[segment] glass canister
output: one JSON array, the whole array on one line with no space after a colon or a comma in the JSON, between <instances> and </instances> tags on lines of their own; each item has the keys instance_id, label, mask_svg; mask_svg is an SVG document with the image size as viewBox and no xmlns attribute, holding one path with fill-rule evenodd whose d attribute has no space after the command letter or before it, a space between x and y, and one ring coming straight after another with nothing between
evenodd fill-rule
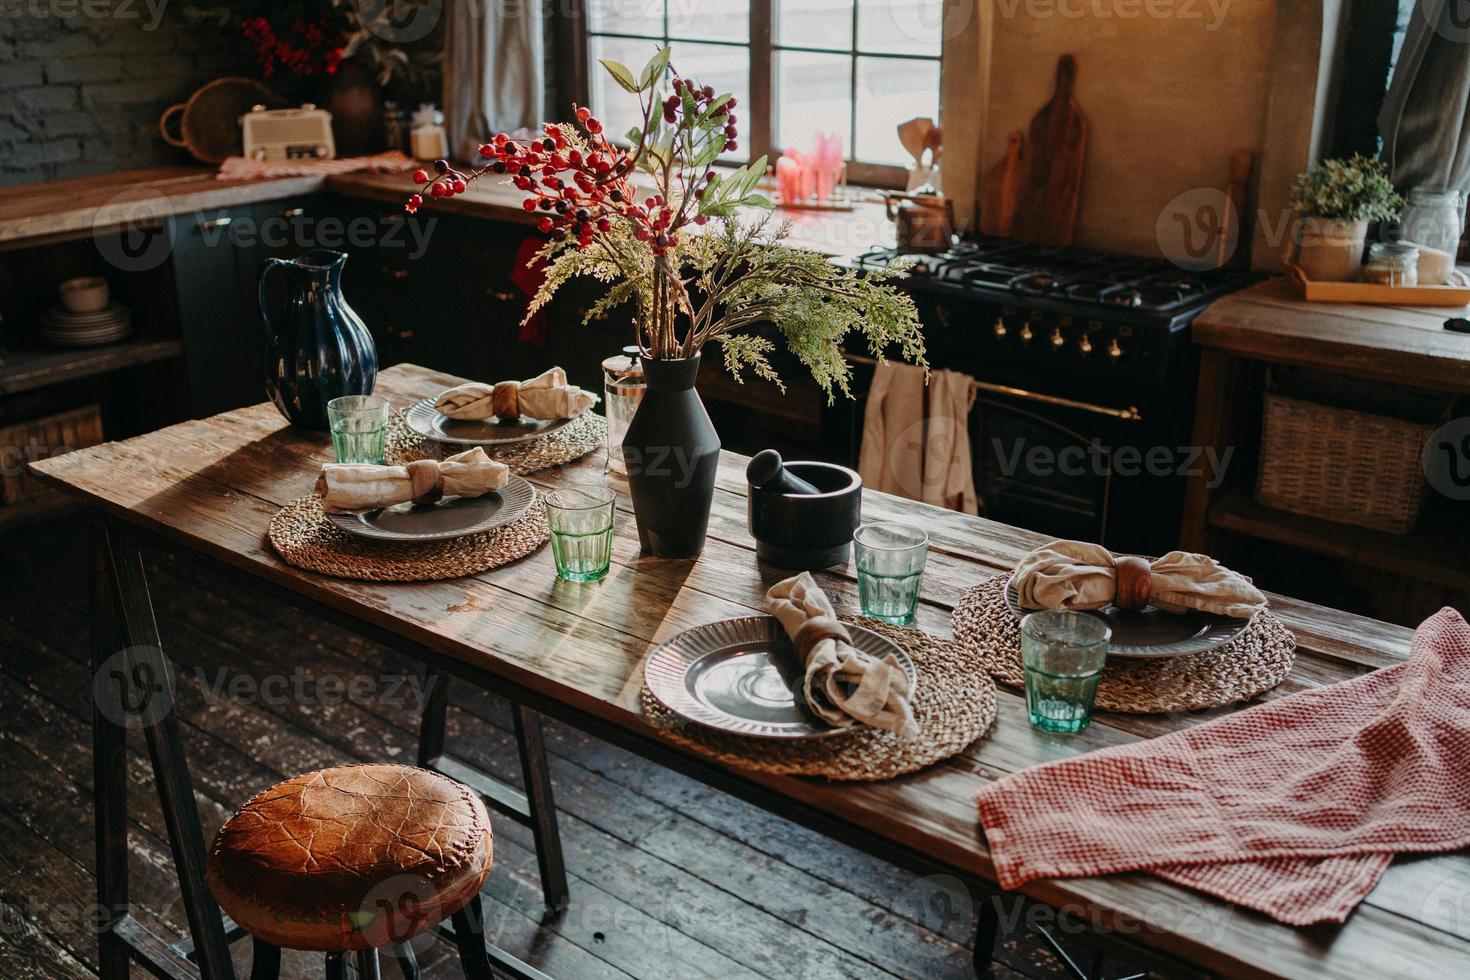
<instances>
[{"instance_id":1,"label":"glass canister","mask_svg":"<svg viewBox=\"0 0 1470 980\"><path fill-rule=\"evenodd\" d=\"M1413 286L1418 284L1419 249L1417 245L1402 243L1387 243L1381 242L1370 245L1368 261L1363 274L1364 281L1392 286Z\"/></svg>"},{"instance_id":2,"label":"glass canister","mask_svg":"<svg viewBox=\"0 0 1470 980\"><path fill-rule=\"evenodd\" d=\"M627 489L627 470L623 455L622 443L634 414L646 391L646 382L638 346L627 346L621 354L608 358L601 363L604 373L604 406L607 422L608 460L606 470L609 482Z\"/></svg>"},{"instance_id":3,"label":"glass canister","mask_svg":"<svg viewBox=\"0 0 1470 980\"><path fill-rule=\"evenodd\" d=\"M1417 187L1410 191L1407 205L1400 219L1401 239L1406 242L1438 250L1455 257L1458 250L1465 206L1457 190L1440 187Z\"/></svg>"}]
</instances>

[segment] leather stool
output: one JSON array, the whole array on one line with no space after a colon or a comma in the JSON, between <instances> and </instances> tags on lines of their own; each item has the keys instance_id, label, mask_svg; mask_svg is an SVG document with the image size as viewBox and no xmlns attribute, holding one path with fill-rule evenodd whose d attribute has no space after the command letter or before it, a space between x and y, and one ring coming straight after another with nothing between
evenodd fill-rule
<instances>
[{"instance_id":1,"label":"leather stool","mask_svg":"<svg viewBox=\"0 0 1470 980\"><path fill-rule=\"evenodd\" d=\"M276 980L282 948L327 952L327 980L346 980L346 955L356 953L358 977L379 980L378 949L388 945L409 978L418 976L410 940L450 918L466 975L476 980L491 978L479 892L492 867L492 835L488 815L479 797L467 787L435 772L400 765L368 764L325 769L300 775L258 794L221 828L208 855L205 879L219 906L254 939L251 980Z\"/></svg>"}]
</instances>

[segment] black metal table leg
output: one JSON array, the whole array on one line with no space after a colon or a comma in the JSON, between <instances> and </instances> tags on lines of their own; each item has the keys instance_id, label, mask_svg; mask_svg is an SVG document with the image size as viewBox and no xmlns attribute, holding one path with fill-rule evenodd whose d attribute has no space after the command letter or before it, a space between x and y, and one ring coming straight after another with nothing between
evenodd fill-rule
<instances>
[{"instance_id":1,"label":"black metal table leg","mask_svg":"<svg viewBox=\"0 0 1470 980\"><path fill-rule=\"evenodd\" d=\"M94 680L94 743L99 750L98 766L105 760L114 767L98 776L97 805L99 899L110 917L126 915L127 852L126 833L126 759L122 751L123 725L135 725L144 731L193 944L193 956L203 980L233 980L234 974L220 913L204 883L205 848L188 767L173 706L172 683L156 625L142 562L135 543L117 530L99 529L94 538L94 600L100 590L111 595L111 610L94 625L94 660L101 658ZM127 958L107 947L110 942L104 938L103 970L114 971L119 958ZM105 980L128 975L125 967L121 973L104 973ZM106 652L113 642L122 644L117 652Z\"/></svg>"},{"instance_id":2,"label":"black metal table leg","mask_svg":"<svg viewBox=\"0 0 1470 980\"><path fill-rule=\"evenodd\" d=\"M530 813L544 898L548 906L554 909L565 909L569 900L569 892L549 769L549 761L545 752L540 716L525 706L517 704L513 709L514 726Z\"/></svg>"}]
</instances>

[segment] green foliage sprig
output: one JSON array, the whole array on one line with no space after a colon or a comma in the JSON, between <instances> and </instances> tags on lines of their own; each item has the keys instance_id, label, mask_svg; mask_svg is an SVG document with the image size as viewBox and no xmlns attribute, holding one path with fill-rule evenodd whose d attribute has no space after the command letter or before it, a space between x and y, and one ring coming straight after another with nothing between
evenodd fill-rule
<instances>
[{"instance_id":1,"label":"green foliage sprig","mask_svg":"<svg viewBox=\"0 0 1470 980\"><path fill-rule=\"evenodd\" d=\"M1398 217L1404 202L1389 180L1387 166L1381 161L1356 154L1348 159L1324 160L1305 172L1298 175L1293 184L1290 201L1293 208L1299 215L1330 219L1385 221Z\"/></svg>"}]
</instances>

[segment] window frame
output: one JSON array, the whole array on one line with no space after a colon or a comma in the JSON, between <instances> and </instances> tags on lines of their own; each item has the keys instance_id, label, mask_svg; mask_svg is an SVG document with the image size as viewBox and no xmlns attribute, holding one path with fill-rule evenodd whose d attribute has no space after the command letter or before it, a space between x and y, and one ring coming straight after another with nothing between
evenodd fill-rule
<instances>
[{"instance_id":1,"label":"window frame","mask_svg":"<svg viewBox=\"0 0 1470 980\"><path fill-rule=\"evenodd\" d=\"M750 62L749 88L751 104L742 115L741 134L752 160L764 155L772 165L782 150L773 139L774 103L774 54L776 50L826 54L846 54L851 62L849 107L853 137L848 140L846 168L847 183L863 186L903 189L909 173L905 166L855 161L849 157L856 150L858 57L871 57L934 62L939 65L942 91L944 43L942 36L939 55L866 51L858 43L858 0L852 0L852 39L847 50L772 43L775 0L750 0L749 42L713 42L702 40L698 43L720 43L749 48ZM564 0L562 16L566 23L560 47L564 65L572 65L567 84L575 101L586 105L590 98L590 38L594 35L586 15L585 0ZM597 36L641 39L645 36L598 31ZM665 4L664 30L667 34L667 0Z\"/></svg>"}]
</instances>

